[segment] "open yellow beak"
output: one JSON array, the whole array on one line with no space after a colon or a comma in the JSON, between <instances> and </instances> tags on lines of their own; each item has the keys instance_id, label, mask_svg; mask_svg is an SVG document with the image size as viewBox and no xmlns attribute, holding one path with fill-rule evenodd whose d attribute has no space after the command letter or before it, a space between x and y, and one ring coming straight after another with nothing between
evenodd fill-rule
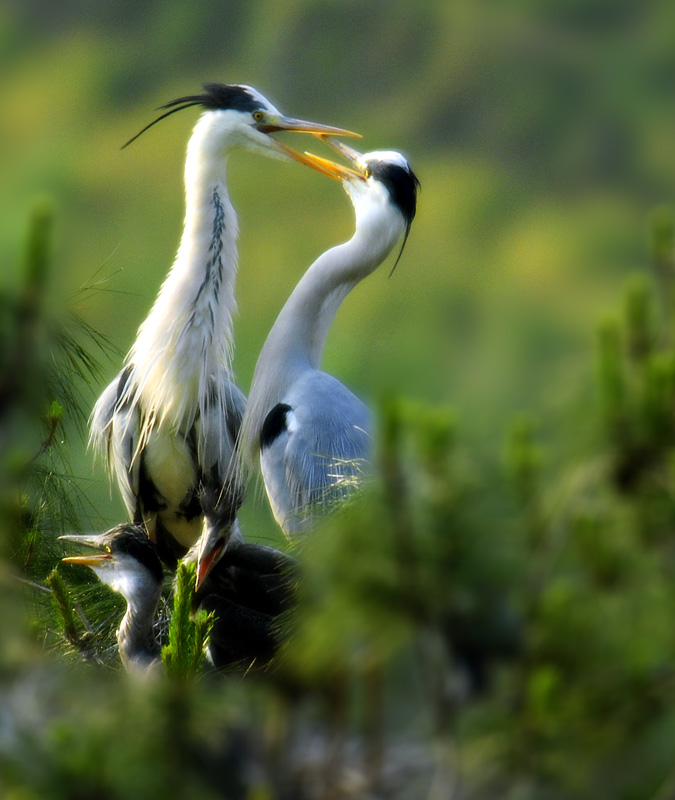
<instances>
[{"instance_id":1,"label":"open yellow beak","mask_svg":"<svg viewBox=\"0 0 675 800\"><path fill-rule=\"evenodd\" d=\"M312 134L326 141L336 150L336 146L330 137L336 136L355 137L360 138L360 134L340 128L287 117L280 117L267 125L257 128L262 132L267 134L279 131L287 131ZM302 154L275 139L269 137L274 149L292 159L322 174L334 179L341 180L342 178L336 174L334 167L339 167L328 160L315 157L310 154Z\"/></svg>"},{"instance_id":2,"label":"open yellow beak","mask_svg":"<svg viewBox=\"0 0 675 800\"><path fill-rule=\"evenodd\" d=\"M61 535L58 539L71 542L88 547L94 548L100 552L77 556L62 557L62 561L69 563L78 564L91 567L101 566L106 562L112 560L113 556L106 549L106 542L103 538L104 535Z\"/></svg>"},{"instance_id":3,"label":"open yellow beak","mask_svg":"<svg viewBox=\"0 0 675 800\"><path fill-rule=\"evenodd\" d=\"M366 176L360 162L361 153L339 141L334 141L331 136L324 133L316 133L318 137L352 164L354 168L345 166L331 160L320 157L306 151L305 157L311 161L313 168L334 179L341 181L356 178L366 181Z\"/></svg>"},{"instance_id":4,"label":"open yellow beak","mask_svg":"<svg viewBox=\"0 0 675 800\"><path fill-rule=\"evenodd\" d=\"M361 172L350 168L333 161L315 155L311 153L305 153L309 165L327 176L340 181L350 178L357 178L366 181L365 175Z\"/></svg>"},{"instance_id":5,"label":"open yellow beak","mask_svg":"<svg viewBox=\"0 0 675 800\"><path fill-rule=\"evenodd\" d=\"M107 561L112 560L112 555L106 553L102 554L75 556L65 557L61 559L64 562L83 565L85 566L94 567L100 566Z\"/></svg>"}]
</instances>

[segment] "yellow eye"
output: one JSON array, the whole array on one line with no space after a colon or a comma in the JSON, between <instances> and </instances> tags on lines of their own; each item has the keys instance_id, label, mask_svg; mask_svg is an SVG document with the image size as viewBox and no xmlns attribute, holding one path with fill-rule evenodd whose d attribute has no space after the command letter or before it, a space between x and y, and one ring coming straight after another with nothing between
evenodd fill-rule
<instances>
[{"instance_id":1,"label":"yellow eye","mask_svg":"<svg viewBox=\"0 0 675 800\"><path fill-rule=\"evenodd\" d=\"M107 546L106 544L105 549L108 553L112 553L111 547L108 544Z\"/></svg>"},{"instance_id":2,"label":"yellow eye","mask_svg":"<svg viewBox=\"0 0 675 800\"><path fill-rule=\"evenodd\" d=\"M264 119L264 115L262 111L256 111L253 113L253 117L255 121L260 122Z\"/></svg>"},{"instance_id":3,"label":"yellow eye","mask_svg":"<svg viewBox=\"0 0 675 800\"><path fill-rule=\"evenodd\" d=\"M364 172L366 178L368 178L371 176L372 172L370 167L366 167L365 171Z\"/></svg>"}]
</instances>

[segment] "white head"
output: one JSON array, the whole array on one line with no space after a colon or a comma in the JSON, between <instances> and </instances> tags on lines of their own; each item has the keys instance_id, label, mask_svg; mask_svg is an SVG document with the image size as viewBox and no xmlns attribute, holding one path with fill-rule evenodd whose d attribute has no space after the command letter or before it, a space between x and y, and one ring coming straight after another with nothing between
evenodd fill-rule
<instances>
[{"instance_id":1,"label":"white head","mask_svg":"<svg viewBox=\"0 0 675 800\"><path fill-rule=\"evenodd\" d=\"M259 92L251 86L210 83L203 85L204 94L180 97L160 107L167 110L126 143L125 147L158 122L172 114L194 106L200 107L205 111L199 124L208 126L210 146L217 152L223 152L234 147L242 147L269 156L296 160L322 172L325 171L314 162L274 139L271 134L280 131L291 131L311 133L321 135L358 136L346 130L284 116L276 107Z\"/></svg>"},{"instance_id":2,"label":"white head","mask_svg":"<svg viewBox=\"0 0 675 800\"><path fill-rule=\"evenodd\" d=\"M416 211L417 199L420 183L405 157L397 151L384 150L361 153L341 142L335 141L328 137L321 137L334 149L348 160L350 168L311 154L305 154L312 160L325 168L327 174L341 181L354 206L357 231L366 218L373 219L389 217L391 211L398 212L404 237L397 261L403 251Z\"/></svg>"}]
</instances>

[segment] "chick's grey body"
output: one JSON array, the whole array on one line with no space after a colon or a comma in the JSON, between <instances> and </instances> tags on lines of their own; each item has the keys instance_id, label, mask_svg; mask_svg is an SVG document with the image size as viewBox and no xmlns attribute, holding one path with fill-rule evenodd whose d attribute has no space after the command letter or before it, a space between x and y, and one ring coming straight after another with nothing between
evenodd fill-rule
<instances>
[{"instance_id":1,"label":"chick's grey body","mask_svg":"<svg viewBox=\"0 0 675 800\"><path fill-rule=\"evenodd\" d=\"M241 664L248 667L253 661L264 665L274 656L281 640L282 632L280 621L283 614L293 606L295 594L296 565L292 559L274 548L256 544L242 543L228 549L202 583L194 598L194 607L214 613L215 619L208 646L208 653L211 663L218 668Z\"/></svg>"}]
</instances>

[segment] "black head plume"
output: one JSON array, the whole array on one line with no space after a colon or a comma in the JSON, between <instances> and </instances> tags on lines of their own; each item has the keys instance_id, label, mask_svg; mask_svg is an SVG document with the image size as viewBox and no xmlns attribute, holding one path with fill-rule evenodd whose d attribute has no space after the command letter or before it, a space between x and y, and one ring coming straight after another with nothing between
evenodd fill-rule
<instances>
[{"instance_id":1,"label":"black head plume","mask_svg":"<svg viewBox=\"0 0 675 800\"><path fill-rule=\"evenodd\" d=\"M400 210L405 222L405 231L400 250L390 273L391 277L401 257L407 241L412 223L416 213L417 201L417 194L421 187L420 181L408 165L404 166L386 161L375 161L370 164L371 174L386 187L390 195L392 203Z\"/></svg>"},{"instance_id":2,"label":"black head plume","mask_svg":"<svg viewBox=\"0 0 675 800\"><path fill-rule=\"evenodd\" d=\"M124 149L157 123L176 112L195 106L200 106L206 110L220 110L232 109L242 111L254 111L263 107L260 98L255 96L246 86L214 83L203 84L204 93L199 95L191 95L178 98L160 106L158 110L167 110L143 128L120 148Z\"/></svg>"}]
</instances>

